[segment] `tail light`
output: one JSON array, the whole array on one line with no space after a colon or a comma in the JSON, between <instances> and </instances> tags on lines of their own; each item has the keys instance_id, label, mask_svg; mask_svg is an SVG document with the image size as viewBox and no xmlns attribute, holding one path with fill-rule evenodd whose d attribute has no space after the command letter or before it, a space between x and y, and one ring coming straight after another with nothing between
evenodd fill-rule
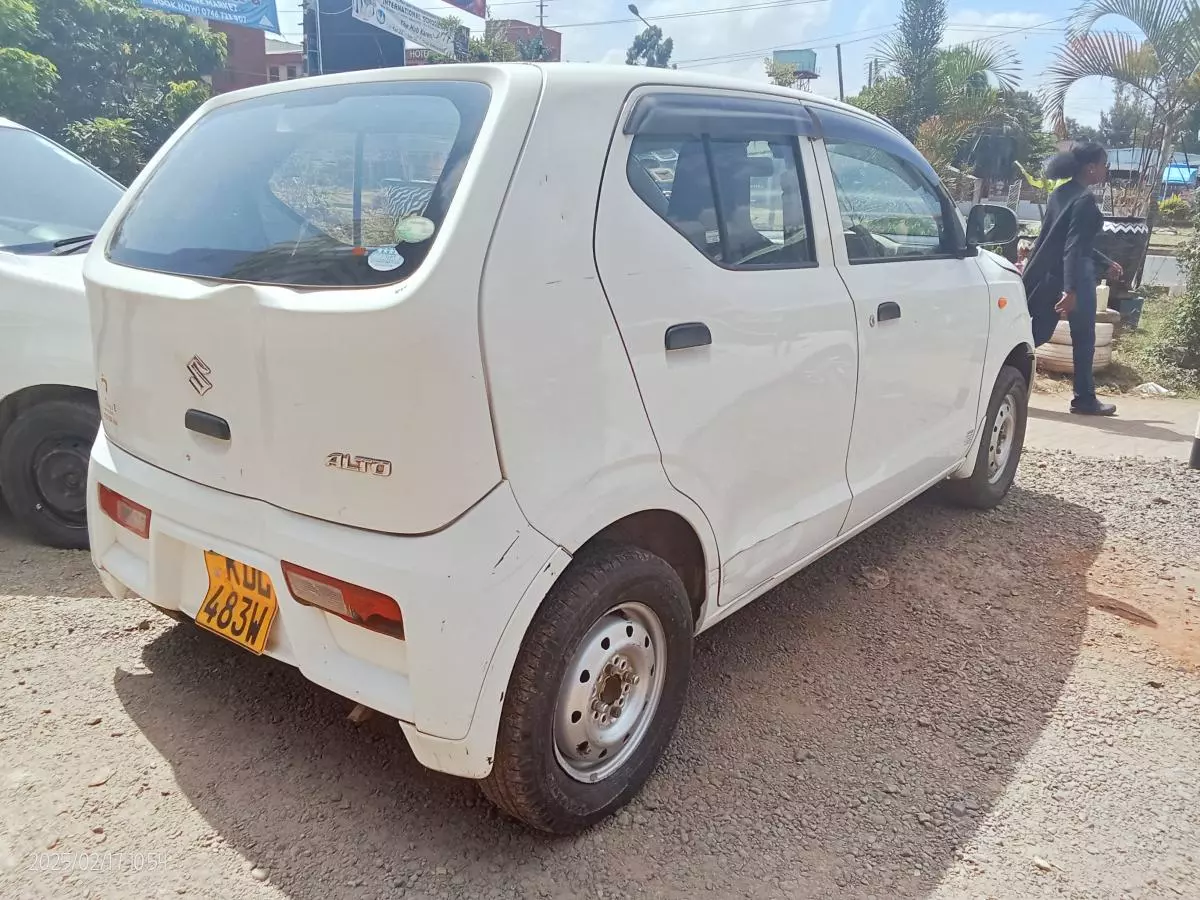
<instances>
[{"instance_id":1,"label":"tail light","mask_svg":"<svg viewBox=\"0 0 1200 900\"><path fill-rule=\"evenodd\" d=\"M404 639L403 618L397 602L387 595L285 562L281 566L289 591L298 602L325 610L360 626L399 639Z\"/></svg>"},{"instance_id":2,"label":"tail light","mask_svg":"<svg viewBox=\"0 0 1200 900\"><path fill-rule=\"evenodd\" d=\"M98 498L101 509L112 520L143 539L148 539L150 530L151 510L132 501L102 484L98 484Z\"/></svg>"}]
</instances>

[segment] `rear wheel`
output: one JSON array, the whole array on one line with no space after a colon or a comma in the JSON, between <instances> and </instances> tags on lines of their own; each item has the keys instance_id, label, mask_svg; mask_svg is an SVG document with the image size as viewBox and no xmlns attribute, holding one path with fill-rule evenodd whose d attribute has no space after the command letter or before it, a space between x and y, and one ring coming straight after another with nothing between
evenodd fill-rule
<instances>
[{"instance_id":1,"label":"rear wheel","mask_svg":"<svg viewBox=\"0 0 1200 900\"><path fill-rule=\"evenodd\" d=\"M1010 366L1004 366L999 373L990 401L973 471L969 478L948 480L943 486L944 492L951 501L966 506L989 510L999 504L1009 492L1014 481L1024 443L1028 410L1028 384L1020 371Z\"/></svg>"},{"instance_id":2,"label":"rear wheel","mask_svg":"<svg viewBox=\"0 0 1200 900\"><path fill-rule=\"evenodd\" d=\"M581 830L620 809L642 788L672 736L683 707L691 665L693 624L689 600L679 576L665 560L636 547L607 547L580 554L549 593L529 629L509 683L491 774L480 783L485 794L496 806L537 829L563 834Z\"/></svg>"},{"instance_id":3,"label":"rear wheel","mask_svg":"<svg viewBox=\"0 0 1200 900\"><path fill-rule=\"evenodd\" d=\"M28 408L9 426L0 444L0 488L14 517L34 538L47 545L67 549L86 549L88 545L86 514L88 461L101 422L95 405L73 400L46 401Z\"/></svg>"}]
</instances>

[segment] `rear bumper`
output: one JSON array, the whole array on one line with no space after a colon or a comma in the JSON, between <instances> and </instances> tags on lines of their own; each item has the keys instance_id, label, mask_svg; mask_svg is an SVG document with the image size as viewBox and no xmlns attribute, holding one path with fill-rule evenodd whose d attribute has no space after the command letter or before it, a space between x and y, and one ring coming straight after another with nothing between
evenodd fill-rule
<instances>
[{"instance_id":1,"label":"rear bumper","mask_svg":"<svg viewBox=\"0 0 1200 900\"><path fill-rule=\"evenodd\" d=\"M430 536L400 537L365 531L310 518L194 483L144 463L109 443L102 429L93 448L89 477L89 524L92 558L107 589L118 599L134 594L160 607L194 617L208 588L203 550L214 550L266 572L273 580L280 605L264 653L297 667L308 680L399 720L420 761L450 774L481 778L489 770L502 697L520 636L514 628L526 615L513 616L519 607L536 607L549 579L564 566L563 551L529 526L504 482L452 525ZM292 599L279 566L283 560L390 595L398 601L404 618L405 640L377 634ZM151 510L150 537L143 540L111 520L98 506L97 485L102 484Z\"/></svg>"}]
</instances>

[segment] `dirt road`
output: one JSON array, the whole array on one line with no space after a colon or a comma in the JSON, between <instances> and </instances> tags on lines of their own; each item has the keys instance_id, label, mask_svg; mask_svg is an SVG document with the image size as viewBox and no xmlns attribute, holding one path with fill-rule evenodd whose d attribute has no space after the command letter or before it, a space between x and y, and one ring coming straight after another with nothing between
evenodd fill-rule
<instances>
[{"instance_id":1,"label":"dirt road","mask_svg":"<svg viewBox=\"0 0 1200 900\"><path fill-rule=\"evenodd\" d=\"M291 898L814 898L845 897L1025 898L1200 897L1200 527L1200 476L1176 462L1095 461L1043 451L1029 453L1010 503L988 515L946 510L930 498L913 504L700 639L689 708L669 754L642 797L617 819L575 840L547 840L496 816L471 784L429 773L415 763L394 723L377 718L356 727L345 719L350 705L308 683L294 671L159 616L140 604L105 599L84 555L36 549L6 531L0 538L0 897Z\"/></svg>"}]
</instances>

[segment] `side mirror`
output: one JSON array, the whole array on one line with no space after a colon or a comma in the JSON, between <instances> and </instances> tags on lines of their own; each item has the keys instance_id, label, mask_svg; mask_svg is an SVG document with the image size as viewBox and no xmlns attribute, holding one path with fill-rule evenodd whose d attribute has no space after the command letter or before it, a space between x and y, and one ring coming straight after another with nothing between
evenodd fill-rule
<instances>
[{"instance_id":1,"label":"side mirror","mask_svg":"<svg viewBox=\"0 0 1200 900\"><path fill-rule=\"evenodd\" d=\"M1019 233L1019 224L1015 213L1007 207L989 204L980 204L972 207L967 220L966 231L966 240L969 248L985 245L1005 245L1017 240Z\"/></svg>"}]
</instances>

